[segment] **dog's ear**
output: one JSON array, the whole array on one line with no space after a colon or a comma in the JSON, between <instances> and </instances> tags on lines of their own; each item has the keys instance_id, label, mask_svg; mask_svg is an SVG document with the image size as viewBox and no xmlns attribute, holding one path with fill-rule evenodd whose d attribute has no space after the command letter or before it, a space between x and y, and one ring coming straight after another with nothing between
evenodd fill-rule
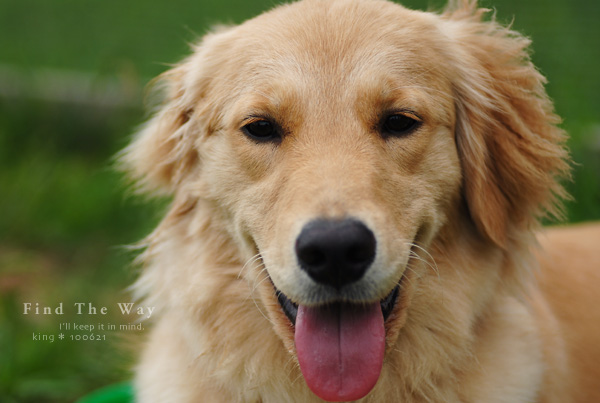
<instances>
[{"instance_id":1,"label":"dog's ear","mask_svg":"<svg viewBox=\"0 0 600 403\"><path fill-rule=\"evenodd\" d=\"M553 106L544 89L545 79L533 65L527 52L530 40L494 21L482 20L488 10L477 8L476 1L458 0L452 2L443 15L445 32L452 42L447 55L454 67L453 78L456 113L456 139L463 171L463 190L470 214L479 231L498 246L507 247L508 240L537 223L546 214L561 217L560 198L567 196L558 179L569 175L568 154L564 146L566 135L557 125L561 120L553 113Z\"/></svg>"},{"instance_id":2,"label":"dog's ear","mask_svg":"<svg viewBox=\"0 0 600 403\"><path fill-rule=\"evenodd\" d=\"M118 154L119 168L128 174L136 185L137 190L145 192L163 194L172 194L199 166L197 144L208 128L203 120L206 108L205 95L210 83L210 79L218 65L218 52L213 49L229 28L220 26L216 31L205 36L199 45L193 47L193 54L182 62L164 73L155 80L155 88L163 93L164 100L156 112L134 136L132 142Z\"/></svg>"}]
</instances>

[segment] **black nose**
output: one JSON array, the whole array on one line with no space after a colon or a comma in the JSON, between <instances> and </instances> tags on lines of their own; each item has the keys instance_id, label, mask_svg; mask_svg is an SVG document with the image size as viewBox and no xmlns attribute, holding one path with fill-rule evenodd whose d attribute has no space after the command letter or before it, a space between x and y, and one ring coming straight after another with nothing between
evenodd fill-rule
<instances>
[{"instance_id":1,"label":"black nose","mask_svg":"<svg viewBox=\"0 0 600 403\"><path fill-rule=\"evenodd\" d=\"M311 222L304 227L296 241L296 253L300 266L316 282L334 287L338 289L345 285L359 280L364 274L374 260L376 251L376 240L372 231L361 222L353 219L343 220L318 220Z\"/></svg>"}]
</instances>

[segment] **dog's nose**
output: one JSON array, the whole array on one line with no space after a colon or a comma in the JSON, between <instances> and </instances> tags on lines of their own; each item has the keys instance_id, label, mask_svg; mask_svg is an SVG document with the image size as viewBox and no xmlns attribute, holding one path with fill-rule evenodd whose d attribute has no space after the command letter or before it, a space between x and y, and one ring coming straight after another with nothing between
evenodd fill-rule
<instances>
[{"instance_id":1,"label":"dog's nose","mask_svg":"<svg viewBox=\"0 0 600 403\"><path fill-rule=\"evenodd\" d=\"M374 260L376 252L376 240L372 231L363 223L354 219L346 219L342 220L318 220L308 223L301 232L296 241L295 249L300 267L314 280L319 283L331 286L338 289L347 284L358 281L364 274Z\"/></svg>"}]
</instances>

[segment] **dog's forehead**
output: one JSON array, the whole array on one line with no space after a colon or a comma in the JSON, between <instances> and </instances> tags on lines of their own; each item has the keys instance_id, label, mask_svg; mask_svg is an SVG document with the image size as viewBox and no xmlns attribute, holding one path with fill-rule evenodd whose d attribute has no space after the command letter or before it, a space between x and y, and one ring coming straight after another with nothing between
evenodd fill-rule
<instances>
[{"instance_id":1,"label":"dog's forehead","mask_svg":"<svg viewBox=\"0 0 600 403\"><path fill-rule=\"evenodd\" d=\"M320 76L330 74L338 78L349 72L384 64L389 68L398 70L419 69L431 64L433 51L441 33L431 14L409 10L395 3L369 0L304 0L271 11L246 22L240 27L237 40L239 45L237 50L250 56L248 67L255 69L259 64L262 72L284 66L288 71L295 67L307 71L311 69Z\"/></svg>"},{"instance_id":2,"label":"dog's forehead","mask_svg":"<svg viewBox=\"0 0 600 403\"><path fill-rule=\"evenodd\" d=\"M429 88L441 85L445 88L432 88L440 94L447 90L443 78L439 76L439 56L436 51L443 37L433 19L433 15L406 9L395 3L365 0L306 0L281 7L248 21L237 28L235 38L236 43L231 56L239 77L237 84L241 92L259 94L274 104L294 103L299 108L299 102L310 100L311 105L319 109L318 100L336 98L340 101L359 98L365 95L390 91L400 87Z\"/></svg>"}]
</instances>

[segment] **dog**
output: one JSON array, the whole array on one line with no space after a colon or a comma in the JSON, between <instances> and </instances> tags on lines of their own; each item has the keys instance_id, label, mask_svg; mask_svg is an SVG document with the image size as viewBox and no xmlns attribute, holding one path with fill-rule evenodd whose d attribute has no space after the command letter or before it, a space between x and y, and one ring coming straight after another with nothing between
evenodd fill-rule
<instances>
[{"instance_id":1,"label":"dog","mask_svg":"<svg viewBox=\"0 0 600 403\"><path fill-rule=\"evenodd\" d=\"M164 102L119 157L140 191L171 196L173 202L156 230L146 239L140 259L143 269L134 291L158 312L135 375L136 395L140 402L305 402L334 401L393 402L600 402L600 318L598 288L600 284L600 225L590 224L546 230L539 224L544 217L561 217L561 200L568 197L560 182L569 179L570 163L560 122L544 89L545 80L528 58L530 40L495 21L472 0L453 1L440 13L413 11L386 0L305 0L281 6L237 26L215 28L194 47L191 55L162 75Z\"/></svg>"}]
</instances>

